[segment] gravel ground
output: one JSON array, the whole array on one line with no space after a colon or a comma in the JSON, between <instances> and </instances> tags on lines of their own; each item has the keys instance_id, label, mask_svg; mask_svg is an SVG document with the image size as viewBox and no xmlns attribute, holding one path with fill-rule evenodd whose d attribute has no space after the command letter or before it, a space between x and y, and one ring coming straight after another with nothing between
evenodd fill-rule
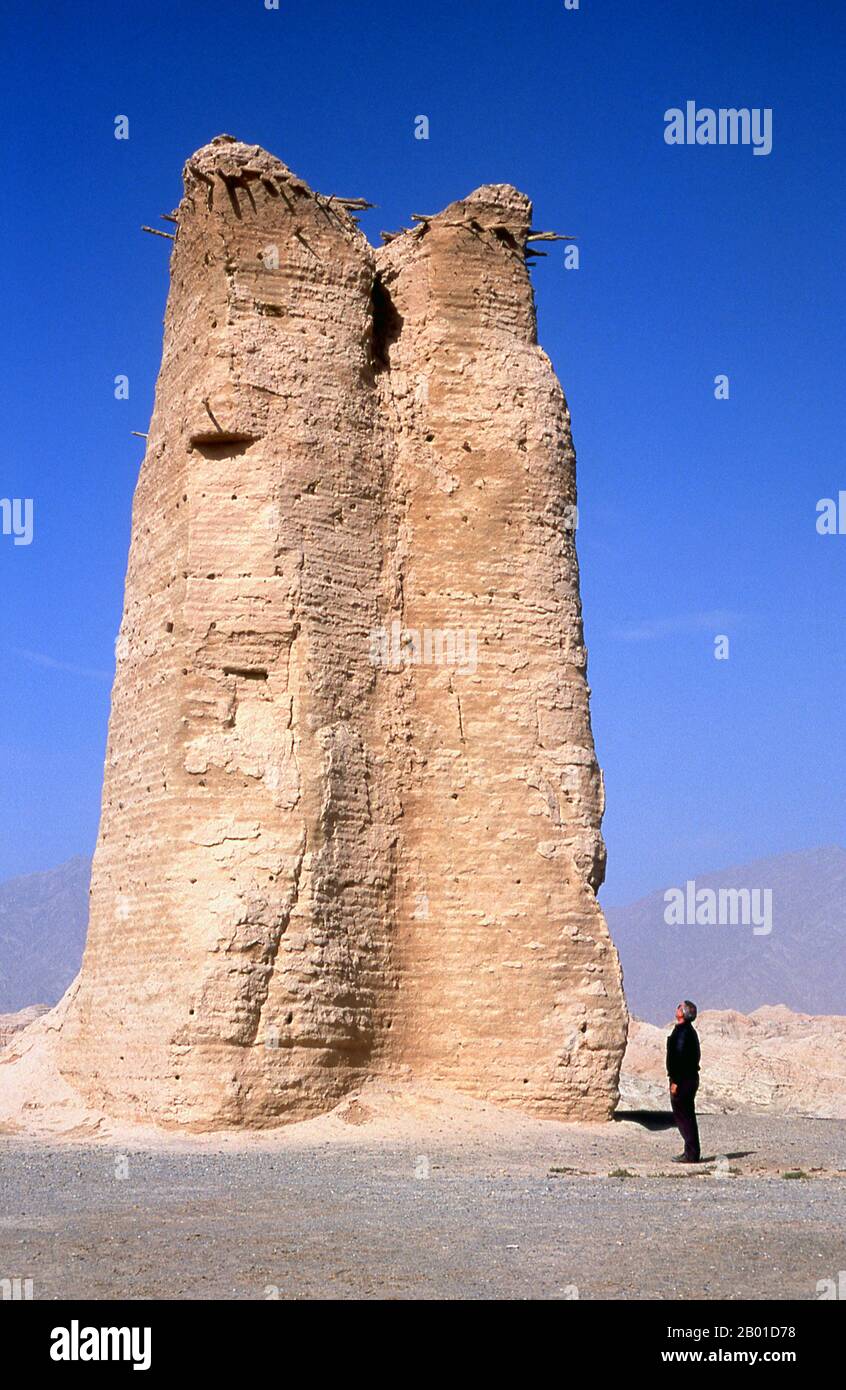
<instances>
[{"instance_id":1,"label":"gravel ground","mask_svg":"<svg viewBox=\"0 0 846 1390\"><path fill-rule=\"evenodd\" d=\"M679 1149L678 1137L662 1117L642 1116L589 1127L528 1123L452 1131L446 1114L427 1131L387 1138L368 1122L368 1108L353 1102L328 1139L291 1129L250 1142L206 1137L135 1148L101 1143L50 1143L12 1136L0 1139L4 1207L0 1221L0 1278L32 1278L34 1298L293 1299L376 1298L407 1299L817 1299L817 1283L846 1268L846 1122L735 1116L708 1117L702 1124L707 1157L723 1156L717 1166L673 1169L667 1160Z\"/></svg>"}]
</instances>

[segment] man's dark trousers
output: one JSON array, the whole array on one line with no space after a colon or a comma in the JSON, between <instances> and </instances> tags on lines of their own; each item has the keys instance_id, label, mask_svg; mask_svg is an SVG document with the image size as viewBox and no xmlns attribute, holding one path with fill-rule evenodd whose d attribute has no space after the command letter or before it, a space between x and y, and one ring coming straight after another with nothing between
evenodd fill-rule
<instances>
[{"instance_id":1,"label":"man's dark trousers","mask_svg":"<svg viewBox=\"0 0 846 1390\"><path fill-rule=\"evenodd\" d=\"M698 1089L699 1081L697 1077L676 1082L676 1092L671 1094L672 1111L678 1127L684 1141L684 1152L686 1160L699 1162L700 1156L700 1144L695 1107L695 1097Z\"/></svg>"}]
</instances>

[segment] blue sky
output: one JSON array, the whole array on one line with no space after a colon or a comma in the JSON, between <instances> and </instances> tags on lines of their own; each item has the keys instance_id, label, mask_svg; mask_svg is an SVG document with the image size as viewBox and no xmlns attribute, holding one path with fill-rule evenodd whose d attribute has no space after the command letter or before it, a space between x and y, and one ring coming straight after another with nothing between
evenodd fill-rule
<instances>
[{"instance_id":1,"label":"blue sky","mask_svg":"<svg viewBox=\"0 0 846 1390\"><path fill-rule=\"evenodd\" d=\"M32 871L93 847L134 485L159 362L170 244L138 230L177 204L184 158L218 132L265 145L322 192L369 196L380 207L363 224L372 239L489 181L513 182L535 199L535 225L578 233L582 264L566 271L560 246L534 270L541 336L568 394L579 463L581 560L596 740L606 776L609 904L732 862L845 839L844 600L846 537L816 534L816 502L846 488L843 439L844 11L834 0L584 1L572 12L559 0L431 0L424 2L281 0L278 12L255 0L65 6L35 2L3 16L3 235L5 424L0 497L34 498L35 531L30 547L0 535L3 622L0 634L0 877ZM668 147L662 113L691 99L701 105L773 108L773 152L760 158L747 147ZM730 660L714 660L715 634L730 636ZM114 400L114 376L129 375L130 400ZM430 140L414 140L414 116L429 116ZM729 374L730 399L714 400L716 374ZM113 139L117 114L129 116L130 140Z\"/></svg>"}]
</instances>

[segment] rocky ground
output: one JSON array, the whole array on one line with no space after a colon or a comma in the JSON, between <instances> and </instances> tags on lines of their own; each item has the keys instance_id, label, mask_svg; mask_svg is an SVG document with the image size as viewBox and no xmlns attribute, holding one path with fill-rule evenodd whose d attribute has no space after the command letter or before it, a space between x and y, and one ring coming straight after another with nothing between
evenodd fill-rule
<instances>
[{"instance_id":1,"label":"rocky ground","mask_svg":"<svg viewBox=\"0 0 846 1390\"><path fill-rule=\"evenodd\" d=\"M670 1161L680 1144L667 1115L624 1113L607 1125L562 1125L534 1120L431 1090L398 1092L382 1087L364 1093L321 1119L256 1136L172 1136L136 1131L99 1139L35 1140L18 1132L0 1136L4 1199L0 1227L0 1278L31 1278L34 1298L295 1299L483 1299L817 1299L819 1284L846 1266L846 1121L735 1115L704 1117L702 1168L675 1168Z\"/></svg>"}]
</instances>

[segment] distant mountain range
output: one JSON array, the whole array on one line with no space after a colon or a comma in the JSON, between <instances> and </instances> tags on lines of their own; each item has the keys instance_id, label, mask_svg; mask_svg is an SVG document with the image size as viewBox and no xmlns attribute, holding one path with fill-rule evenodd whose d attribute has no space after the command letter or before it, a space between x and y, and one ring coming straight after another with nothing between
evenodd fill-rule
<instances>
[{"instance_id":1,"label":"distant mountain range","mask_svg":"<svg viewBox=\"0 0 846 1390\"><path fill-rule=\"evenodd\" d=\"M737 1011L748 1014L762 1006L782 1004L795 1011L815 1015L846 1015L846 850L836 845L759 860L715 873L691 876L696 888L690 893L684 881L671 886L681 891L683 917L688 918L687 907L704 888L715 896L701 898L703 923L672 925L665 921L666 904L663 889L625 907L604 909L624 969L624 986L630 1010L637 1017L659 1025L668 1023L680 998L691 998L701 1009ZM724 908L738 903L726 890L748 889L754 906L763 904L753 890L771 891L771 931L755 933L753 925L708 923L716 901L718 917L720 889Z\"/></svg>"},{"instance_id":2,"label":"distant mountain range","mask_svg":"<svg viewBox=\"0 0 846 1390\"><path fill-rule=\"evenodd\" d=\"M8 880L0 885L0 1014L11 1013L34 1004L55 1004L79 969L85 940L88 915L88 891L91 865L88 856L77 856L53 869Z\"/></svg>"},{"instance_id":3,"label":"distant mountain range","mask_svg":"<svg viewBox=\"0 0 846 1390\"><path fill-rule=\"evenodd\" d=\"M704 889L700 910L704 923L667 924L664 889L625 907L604 909L622 960L627 1001L634 1016L660 1026L669 1022L679 998L692 998L702 1010L734 1010L747 1014L763 1006L781 1004L802 1014L846 1015L846 851L837 845L759 860L716 873L692 876L693 891L683 882L674 884L684 917ZM90 859L78 855L55 869L0 883L0 1013L11 1013L33 1004L54 1004L79 970L86 933ZM729 909L741 901L726 892L749 889L754 916L760 920L763 900L754 893L771 893L772 930L755 932L753 922L718 925L707 920L714 904L720 917L720 890Z\"/></svg>"}]
</instances>

